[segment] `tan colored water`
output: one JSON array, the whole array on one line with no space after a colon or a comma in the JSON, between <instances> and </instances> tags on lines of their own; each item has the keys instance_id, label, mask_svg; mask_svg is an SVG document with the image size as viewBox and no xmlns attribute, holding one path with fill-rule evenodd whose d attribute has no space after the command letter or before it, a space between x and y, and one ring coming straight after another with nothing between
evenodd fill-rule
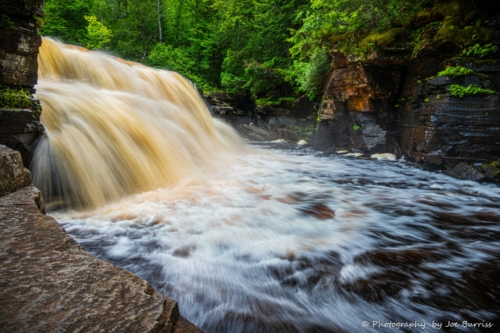
<instances>
[{"instance_id":1,"label":"tan colored water","mask_svg":"<svg viewBox=\"0 0 500 333\"><path fill-rule=\"evenodd\" d=\"M77 208L96 207L130 194L149 190L174 184L187 175L202 170L204 166L241 147L240 139L229 126L212 118L204 102L193 85L177 73L149 68L135 63L131 63L105 54L63 44L44 37L39 56L39 82L36 95L41 101L43 109L41 120L46 129L45 137L38 146L32 166L34 184L41 189L46 200L63 199L65 203Z\"/></svg>"}]
</instances>

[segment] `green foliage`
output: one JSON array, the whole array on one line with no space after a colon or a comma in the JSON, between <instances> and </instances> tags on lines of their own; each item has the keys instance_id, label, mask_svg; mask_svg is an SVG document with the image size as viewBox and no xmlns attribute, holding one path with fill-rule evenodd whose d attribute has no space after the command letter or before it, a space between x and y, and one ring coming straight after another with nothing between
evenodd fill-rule
<instances>
[{"instance_id":1,"label":"green foliage","mask_svg":"<svg viewBox=\"0 0 500 333\"><path fill-rule=\"evenodd\" d=\"M4 14L3 13L0 17L0 21L1 25L8 29L8 30L12 30L17 31L18 29L14 22L11 21L9 17Z\"/></svg>"},{"instance_id":2,"label":"green foliage","mask_svg":"<svg viewBox=\"0 0 500 333\"><path fill-rule=\"evenodd\" d=\"M297 132L297 136L298 134L300 140L307 140L305 141L311 140L314 135L315 131L315 126L311 124L306 125L305 127L301 126L294 126L293 129ZM301 119L302 123L306 121L306 119Z\"/></svg>"},{"instance_id":3,"label":"green foliage","mask_svg":"<svg viewBox=\"0 0 500 333\"><path fill-rule=\"evenodd\" d=\"M88 32L87 37L87 42L86 47L90 49L102 49L106 44L110 42L112 36L112 32L107 28L103 24L97 20L96 16L93 15L89 16L85 15L84 18L88 21L87 32Z\"/></svg>"},{"instance_id":4,"label":"green foliage","mask_svg":"<svg viewBox=\"0 0 500 333\"><path fill-rule=\"evenodd\" d=\"M314 100L317 96L321 95L327 77L330 72L330 67L331 59L323 48L316 48L307 62L303 61L294 61L293 65L287 73L286 80L291 83L295 82L298 84L299 92L305 92L310 100Z\"/></svg>"},{"instance_id":5,"label":"green foliage","mask_svg":"<svg viewBox=\"0 0 500 333\"><path fill-rule=\"evenodd\" d=\"M354 124L352 128L357 131L362 129L361 128L359 125L355 124Z\"/></svg>"},{"instance_id":6,"label":"green foliage","mask_svg":"<svg viewBox=\"0 0 500 333\"><path fill-rule=\"evenodd\" d=\"M86 44L87 36L87 29L88 23L83 16L91 14L92 2L84 0L47 0L44 5L45 19L45 23L40 29L40 33L44 36L51 36L60 38L66 42L83 46Z\"/></svg>"},{"instance_id":7,"label":"green foliage","mask_svg":"<svg viewBox=\"0 0 500 333\"><path fill-rule=\"evenodd\" d=\"M477 85L469 85L467 87L455 84L450 86L450 92L452 96L457 96L455 97L463 98L467 96L486 95L494 94L496 92L494 91L489 89L485 89L480 87Z\"/></svg>"},{"instance_id":8,"label":"green foliage","mask_svg":"<svg viewBox=\"0 0 500 333\"><path fill-rule=\"evenodd\" d=\"M185 47L174 47L171 45L157 44L148 57L148 65L158 68L166 69L179 72L191 80L202 90L210 90L210 85L202 76L197 75L198 65L196 62L196 58L192 55L189 49Z\"/></svg>"},{"instance_id":9,"label":"green foliage","mask_svg":"<svg viewBox=\"0 0 500 333\"><path fill-rule=\"evenodd\" d=\"M470 75L474 73L474 71L465 67L459 66L455 66L457 67L449 67L444 70L445 71L438 72L437 77L446 76L448 76L457 77Z\"/></svg>"},{"instance_id":10,"label":"green foliage","mask_svg":"<svg viewBox=\"0 0 500 333\"><path fill-rule=\"evenodd\" d=\"M11 109L15 109L28 108L32 106L32 103L30 99L31 95L27 92L23 90L15 90L7 88L8 89L0 90L0 108Z\"/></svg>"},{"instance_id":11,"label":"green foliage","mask_svg":"<svg viewBox=\"0 0 500 333\"><path fill-rule=\"evenodd\" d=\"M465 56L471 56L479 58L483 58L489 55L498 51L499 47L490 43L482 46L479 44L475 44L475 45L463 50L462 54Z\"/></svg>"}]
</instances>

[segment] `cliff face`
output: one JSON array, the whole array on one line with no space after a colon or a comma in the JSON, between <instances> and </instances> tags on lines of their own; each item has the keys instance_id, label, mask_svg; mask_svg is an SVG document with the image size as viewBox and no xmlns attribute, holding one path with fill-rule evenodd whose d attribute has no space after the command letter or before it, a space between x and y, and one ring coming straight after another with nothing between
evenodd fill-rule
<instances>
[{"instance_id":1,"label":"cliff face","mask_svg":"<svg viewBox=\"0 0 500 333\"><path fill-rule=\"evenodd\" d=\"M17 89L20 87L34 93L33 87L37 82L37 73L38 67L37 62L38 50L41 44L41 38L38 33L38 29L43 20L43 1L39 0L0 0L0 11L2 14L0 18L0 33L3 37L0 41L0 81L3 88L10 88Z\"/></svg>"},{"instance_id":2,"label":"cliff face","mask_svg":"<svg viewBox=\"0 0 500 333\"><path fill-rule=\"evenodd\" d=\"M452 16L446 16L430 9L427 21L421 22L421 36L416 46L401 38L391 45L378 46L371 54L361 57L333 52L333 73L326 87L320 110L320 123L318 127L317 143L322 147L351 147L370 152L388 152L430 165L449 168L461 162L474 163L489 163L500 158L500 69L499 52L494 47L499 44L500 16L489 12L486 7L472 9L485 27L479 28L466 25L474 23L459 15L470 15L471 8L463 8L455 14L454 22L465 21L451 26ZM465 47L476 37L474 31L481 32L488 42L478 42L479 46L489 43L494 49L486 55L478 56L462 53L472 47ZM469 87L483 89L478 95L460 95L455 91L458 85L462 89ZM466 75L451 75L437 74L448 68L467 68ZM461 40L464 36L470 39L463 44Z\"/></svg>"},{"instance_id":3,"label":"cliff face","mask_svg":"<svg viewBox=\"0 0 500 333\"><path fill-rule=\"evenodd\" d=\"M35 92L34 86L37 82L37 74L38 66L37 62L38 50L41 44L41 38L38 32L38 28L43 22L43 0L0 0L0 33L2 37L0 41L0 86L2 97L0 105L0 143L21 152L25 166L29 166L34 145L43 128L38 121L40 110L39 102L33 98L22 97L28 99L21 105L7 103L8 97L3 95L12 95L15 91L24 90L30 94Z\"/></svg>"}]
</instances>

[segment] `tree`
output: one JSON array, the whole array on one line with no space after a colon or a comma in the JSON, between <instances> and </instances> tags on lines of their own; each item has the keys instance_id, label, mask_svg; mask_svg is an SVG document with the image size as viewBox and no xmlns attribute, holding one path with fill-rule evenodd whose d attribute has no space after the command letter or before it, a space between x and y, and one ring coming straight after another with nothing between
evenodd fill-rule
<instances>
[{"instance_id":1,"label":"tree","mask_svg":"<svg viewBox=\"0 0 500 333\"><path fill-rule=\"evenodd\" d=\"M85 15L84 18L88 21L87 32L87 42L86 47L90 49L103 49L104 45L110 42L112 35L111 31L107 28L100 22L96 20L98 19L93 15L89 16Z\"/></svg>"}]
</instances>

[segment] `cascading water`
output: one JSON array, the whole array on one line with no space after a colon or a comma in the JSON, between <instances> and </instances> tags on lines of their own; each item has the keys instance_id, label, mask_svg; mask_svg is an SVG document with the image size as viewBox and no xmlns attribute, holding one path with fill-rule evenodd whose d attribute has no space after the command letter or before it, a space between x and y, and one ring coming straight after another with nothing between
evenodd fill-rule
<instances>
[{"instance_id":1,"label":"cascading water","mask_svg":"<svg viewBox=\"0 0 500 333\"><path fill-rule=\"evenodd\" d=\"M32 166L33 180L48 201L59 198L74 207L97 207L126 195L173 184L208 163L217 155L242 147L236 134L226 125L212 118L205 104L192 84L177 73L152 69L135 63L131 63L100 53L64 44L44 37L39 56L39 82L36 95L43 105L42 121L47 133L38 146Z\"/></svg>"},{"instance_id":2,"label":"cascading water","mask_svg":"<svg viewBox=\"0 0 500 333\"><path fill-rule=\"evenodd\" d=\"M44 39L40 61L41 77L37 95L42 102L47 138L37 150L34 165L35 182L47 195L62 196L76 207L93 207L88 210L51 212L69 233L89 251L145 278L159 291L177 300L183 315L208 332L420 332L438 330L458 332L498 332L500 316L500 190L497 186L459 180L413 168L402 162L381 162L326 156L293 145L286 150L245 149L229 128L211 118L192 86L176 74L129 64L99 53L91 53ZM237 150L242 154L225 154Z\"/></svg>"}]
</instances>

